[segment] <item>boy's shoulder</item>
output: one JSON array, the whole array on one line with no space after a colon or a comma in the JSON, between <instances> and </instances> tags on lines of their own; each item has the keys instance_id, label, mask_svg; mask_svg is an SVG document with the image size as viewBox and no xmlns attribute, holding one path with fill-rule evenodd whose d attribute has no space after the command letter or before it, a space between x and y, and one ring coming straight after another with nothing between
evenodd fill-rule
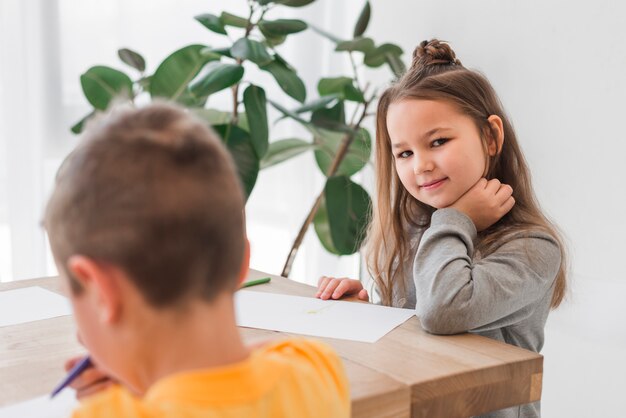
<instances>
[{"instance_id":1,"label":"boy's shoulder","mask_svg":"<svg viewBox=\"0 0 626 418\"><path fill-rule=\"evenodd\" d=\"M306 380L314 384L322 384L322 387L327 387L349 398L348 383L341 360L332 348L322 342L300 338L293 338L267 343L257 348L251 357L258 359L260 368L267 368L268 373L285 382L293 378L292 384L296 384L298 380Z\"/></svg>"},{"instance_id":2,"label":"boy's shoulder","mask_svg":"<svg viewBox=\"0 0 626 418\"><path fill-rule=\"evenodd\" d=\"M299 413L303 416L349 416L350 398L347 378L340 359L330 347L320 342L297 338L292 338L259 345L244 362L217 368L191 371L169 376L154 384L143 398L137 398L121 387L115 387L87 399L75 412L72 418L101 418L115 416L150 418L163 417L176 410L182 416L197 417L208 417L226 414L237 417L247 415L239 413L245 404L246 413L253 412L256 416L265 417L260 411L270 403L273 411L280 411L279 416L292 416ZM296 405L299 411L292 410ZM254 408L258 403L259 411ZM326 398L323 403L321 397Z\"/></svg>"}]
</instances>

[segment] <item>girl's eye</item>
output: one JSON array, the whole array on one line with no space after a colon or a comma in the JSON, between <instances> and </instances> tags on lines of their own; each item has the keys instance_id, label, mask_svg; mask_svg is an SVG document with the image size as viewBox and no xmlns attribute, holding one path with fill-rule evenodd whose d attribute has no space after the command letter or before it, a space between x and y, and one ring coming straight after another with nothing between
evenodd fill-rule
<instances>
[{"instance_id":1,"label":"girl's eye","mask_svg":"<svg viewBox=\"0 0 626 418\"><path fill-rule=\"evenodd\" d=\"M431 147L439 147L446 143L449 140L446 138L438 138L440 139L433 140L431 143Z\"/></svg>"},{"instance_id":2,"label":"girl's eye","mask_svg":"<svg viewBox=\"0 0 626 418\"><path fill-rule=\"evenodd\" d=\"M396 156L399 158L406 158L412 155L412 152L410 151L403 151Z\"/></svg>"}]
</instances>

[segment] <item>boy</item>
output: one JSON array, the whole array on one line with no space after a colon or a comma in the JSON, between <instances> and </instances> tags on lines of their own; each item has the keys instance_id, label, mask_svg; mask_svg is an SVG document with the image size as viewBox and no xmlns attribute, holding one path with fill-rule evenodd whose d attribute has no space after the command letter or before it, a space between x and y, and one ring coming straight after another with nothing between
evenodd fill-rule
<instances>
[{"instance_id":1,"label":"boy","mask_svg":"<svg viewBox=\"0 0 626 418\"><path fill-rule=\"evenodd\" d=\"M141 109L120 110L86 131L83 142L64 162L46 210L44 222L59 271L68 286L80 337L97 368L119 383L86 398L72 417L91 417L342 417L350 415L348 384L339 359L328 347L311 341L290 339L251 350L243 345L235 323L233 294L248 272L249 250L244 228L244 198L233 163L223 145L207 127L172 105L154 104Z\"/></svg>"}]
</instances>

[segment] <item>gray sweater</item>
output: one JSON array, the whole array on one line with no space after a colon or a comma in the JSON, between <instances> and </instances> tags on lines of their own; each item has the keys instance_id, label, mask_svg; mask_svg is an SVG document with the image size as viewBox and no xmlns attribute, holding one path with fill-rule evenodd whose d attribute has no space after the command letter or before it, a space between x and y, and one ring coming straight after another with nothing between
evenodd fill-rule
<instances>
[{"instance_id":1,"label":"gray sweater","mask_svg":"<svg viewBox=\"0 0 626 418\"><path fill-rule=\"evenodd\" d=\"M434 211L430 227L421 235L415 232L411 244L414 257L411 266L405 266L407 273L412 271L412 275L405 275L404 289L396 285L393 292L393 306L409 308L415 308L424 330L437 334L453 334L467 331L537 352L541 350L544 340L544 328L550 308L553 286L560 264L560 252L558 244L550 235L537 230L510 236L491 254L483 258L474 249L477 232L473 222L465 215L454 209L447 208ZM490 418L540 417L540 403L536 402L483 415Z\"/></svg>"}]
</instances>

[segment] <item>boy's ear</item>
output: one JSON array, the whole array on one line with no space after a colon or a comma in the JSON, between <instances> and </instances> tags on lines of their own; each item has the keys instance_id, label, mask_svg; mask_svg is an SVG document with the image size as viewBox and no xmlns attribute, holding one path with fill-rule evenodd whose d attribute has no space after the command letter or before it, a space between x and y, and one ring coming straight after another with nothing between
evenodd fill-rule
<instances>
[{"instance_id":1,"label":"boy's ear","mask_svg":"<svg viewBox=\"0 0 626 418\"><path fill-rule=\"evenodd\" d=\"M238 280L238 287L243 283L248 275L249 270L250 252L250 243L246 237L245 242L244 256L243 258Z\"/></svg>"},{"instance_id":2,"label":"boy's ear","mask_svg":"<svg viewBox=\"0 0 626 418\"><path fill-rule=\"evenodd\" d=\"M98 262L88 257L81 255L74 255L69 258L67 262L67 267L68 271L79 283L82 289L81 293L76 297L80 298L85 297L90 298L93 305L98 311L98 316L102 322L110 324L116 322L120 316L121 310L121 296L119 283L121 271L105 263Z\"/></svg>"},{"instance_id":3,"label":"boy's ear","mask_svg":"<svg viewBox=\"0 0 626 418\"><path fill-rule=\"evenodd\" d=\"M487 118L489 125L489 138L488 151L489 155L493 157L501 152L504 140L504 131L502 119L496 115L492 115Z\"/></svg>"}]
</instances>

